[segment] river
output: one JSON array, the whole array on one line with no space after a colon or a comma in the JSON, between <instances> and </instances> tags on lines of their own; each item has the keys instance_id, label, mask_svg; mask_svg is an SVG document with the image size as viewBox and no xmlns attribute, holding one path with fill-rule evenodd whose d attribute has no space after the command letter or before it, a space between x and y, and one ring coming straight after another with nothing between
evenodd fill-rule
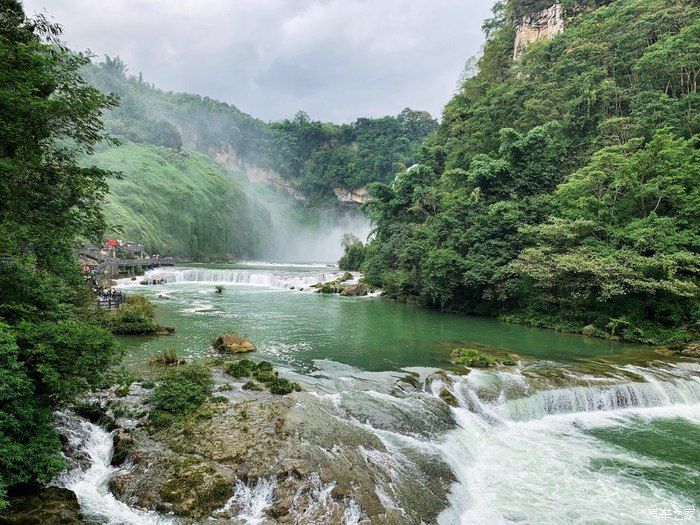
<instances>
[{"instance_id":1,"label":"river","mask_svg":"<svg viewBox=\"0 0 700 525\"><path fill-rule=\"evenodd\" d=\"M146 278L164 280L164 284L144 286L137 281L120 281L120 289L149 296L158 306L158 321L178 329L172 337L124 337L126 366L144 372L150 355L170 347L189 360L213 356L208 342L225 330L247 335L259 347L255 357L269 360L302 383L307 406L302 409L310 427L336 425L340 436L353 435L353 451L371 465L375 493L384 506L402 516L405 523L474 524L523 523L655 523L668 516L679 521L699 522L700 490L700 366L696 360L667 358L645 347L502 323L492 319L445 314L374 297L355 298L316 294L308 286L343 273L323 264L295 265L250 262L229 266L208 265L154 270ZM160 518L125 507L103 492L96 496L95 484L110 474L105 449L105 432L95 427L86 429L95 443L93 470L66 483L77 492L83 507L97 519L110 523L153 523ZM497 354L517 353L519 364L458 374L449 361L451 350L462 345ZM274 483L261 481L256 486L237 486L236 497L249 503L238 522L262 523L266 506L274 497ZM359 505L343 518L346 523L361 523L362 510ZM420 386L414 392L396 387L407 377ZM455 406L448 407L439 397L444 388L452 394ZM216 284L224 285L223 293L215 293Z\"/></svg>"}]
</instances>

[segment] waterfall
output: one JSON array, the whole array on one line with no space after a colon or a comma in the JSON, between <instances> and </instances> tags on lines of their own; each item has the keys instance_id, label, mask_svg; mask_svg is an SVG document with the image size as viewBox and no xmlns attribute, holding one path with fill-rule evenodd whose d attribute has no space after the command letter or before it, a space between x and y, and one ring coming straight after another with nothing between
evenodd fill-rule
<instances>
[{"instance_id":1,"label":"waterfall","mask_svg":"<svg viewBox=\"0 0 700 525\"><path fill-rule=\"evenodd\" d=\"M633 473L671 468L656 458L635 453L633 449L621 448L597 437L597 429L633 436L635 429L648 429L649 420L684 420L692 424L700 424L700 381L694 368L655 369L627 366L624 372L642 380L619 376L608 377L572 376L572 386L562 386L559 378L546 388L547 377L527 377L486 370L431 384L431 395L438 396L441 388L448 388L459 402L452 410L458 427L446 434L442 450L457 479L449 494L450 506L438 517L439 524L560 523L597 521L603 523L652 522L651 510L660 506L675 509L695 507L692 500Z\"/></svg>"},{"instance_id":2,"label":"waterfall","mask_svg":"<svg viewBox=\"0 0 700 525\"><path fill-rule=\"evenodd\" d=\"M237 286L252 286L283 289L295 289L308 288L315 284L335 280L345 273L338 271L322 271L316 270L304 272L296 271L285 271L281 269L218 269L196 268L176 268L174 269L157 269L146 273L143 280L148 281L161 281L165 283L202 283L221 284ZM120 284L125 285L134 284L123 280Z\"/></svg>"},{"instance_id":3,"label":"waterfall","mask_svg":"<svg viewBox=\"0 0 700 525\"><path fill-rule=\"evenodd\" d=\"M685 380L665 381L632 382L605 386L581 386L540 391L529 397L505 401L495 407L495 411L504 418L515 421L522 421L538 419L547 415L568 414L583 412L610 411L626 409L659 407L680 404L688 405L700 402L700 382L695 378Z\"/></svg>"},{"instance_id":4,"label":"waterfall","mask_svg":"<svg viewBox=\"0 0 700 525\"><path fill-rule=\"evenodd\" d=\"M257 480L254 486L244 483L240 479L236 482L234 494L218 512L214 513L219 516L228 514L234 516L243 522L248 525L260 525L266 520L266 512L274 503L274 490L276 486L276 479L261 478Z\"/></svg>"},{"instance_id":5,"label":"waterfall","mask_svg":"<svg viewBox=\"0 0 700 525\"><path fill-rule=\"evenodd\" d=\"M176 522L154 512L133 508L115 498L109 490L109 480L116 470L111 464L113 449L112 436L102 428L87 421L66 413L59 413L58 418L58 429L67 441L69 446L76 451L78 455L87 457L86 465L76 467L61 474L53 483L73 491L76 495L82 510L87 516L107 525L164 525Z\"/></svg>"}]
</instances>

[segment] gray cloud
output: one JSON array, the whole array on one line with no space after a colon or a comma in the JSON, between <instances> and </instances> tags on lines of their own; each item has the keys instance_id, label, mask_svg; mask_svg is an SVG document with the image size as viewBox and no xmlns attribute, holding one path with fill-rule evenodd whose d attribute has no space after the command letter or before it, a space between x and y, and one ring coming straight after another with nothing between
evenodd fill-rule
<instances>
[{"instance_id":1,"label":"gray cloud","mask_svg":"<svg viewBox=\"0 0 700 525\"><path fill-rule=\"evenodd\" d=\"M359 116L395 114L405 107L425 109L437 116L454 90L466 58L478 53L483 39L480 28L491 7L489 0L31 0L25 0L25 10L30 14L45 10L65 27L65 40L75 49L89 49L98 54L120 55L134 75L141 70L145 79L163 89L192 92L228 102L253 115L267 120L288 117L301 108L317 119L348 122Z\"/></svg>"}]
</instances>

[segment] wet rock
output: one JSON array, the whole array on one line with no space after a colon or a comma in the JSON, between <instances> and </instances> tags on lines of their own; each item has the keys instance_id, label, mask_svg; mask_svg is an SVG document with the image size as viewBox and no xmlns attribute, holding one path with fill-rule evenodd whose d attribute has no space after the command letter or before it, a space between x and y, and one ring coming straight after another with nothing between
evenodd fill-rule
<instances>
[{"instance_id":1,"label":"wet rock","mask_svg":"<svg viewBox=\"0 0 700 525\"><path fill-rule=\"evenodd\" d=\"M681 352L681 355L688 357L700 358L700 342L692 342L685 346Z\"/></svg>"},{"instance_id":2,"label":"wet rock","mask_svg":"<svg viewBox=\"0 0 700 525\"><path fill-rule=\"evenodd\" d=\"M171 504L174 514L200 519L210 515L216 510L224 506L227 501L233 494L233 489L235 478L230 471L226 471L216 464L205 460L195 455L178 457L173 466L173 470L160 489L160 495L164 502Z\"/></svg>"},{"instance_id":3,"label":"wet rock","mask_svg":"<svg viewBox=\"0 0 700 525\"><path fill-rule=\"evenodd\" d=\"M598 330L593 324L589 324L589 325L584 326L582 330L582 334L588 336L594 336L597 334Z\"/></svg>"},{"instance_id":4,"label":"wet rock","mask_svg":"<svg viewBox=\"0 0 700 525\"><path fill-rule=\"evenodd\" d=\"M215 339L212 343L214 349L221 352L234 353L242 353L255 351L256 347L251 341L244 337L234 333L226 333Z\"/></svg>"},{"instance_id":5,"label":"wet rock","mask_svg":"<svg viewBox=\"0 0 700 525\"><path fill-rule=\"evenodd\" d=\"M125 461L129 453L135 446L135 442L130 432L124 429L118 429L114 434L113 440L114 442L114 447L112 461L112 465L117 466L121 466Z\"/></svg>"},{"instance_id":6,"label":"wet rock","mask_svg":"<svg viewBox=\"0 0 700 525\"><path fill-rule=\"evenodd\" d=\"M450 406L455 407L459 406L459 403L456 397L446 388L442 388L439 394L440 399L441 399Z\"/></svg>"},{"instance_id":7,"label":"wet rock","mask_svg":"<svg viewBox=\"0 0 700 525\"><path fill-rule=\"evenodd\" d=\"M0 512L0 524L5 525L69 525L85 523L81 518L79 503L75 494L67 489L55 487L49 487L41 490L37 493L10 498L9 506Z\"/></svg>"},{"instance_id":8,"label":"wet rock","mask_svg":"<svg viewBox=\"0 0 700 525\"><path fill-rule=\"evenodd\" d=\"M367 286L363 283L358 283L356 284L351 284L346 286L341 290L340 295L343 296L363 296L367 295L368 291Z\"/></svg>"}]
</instances>

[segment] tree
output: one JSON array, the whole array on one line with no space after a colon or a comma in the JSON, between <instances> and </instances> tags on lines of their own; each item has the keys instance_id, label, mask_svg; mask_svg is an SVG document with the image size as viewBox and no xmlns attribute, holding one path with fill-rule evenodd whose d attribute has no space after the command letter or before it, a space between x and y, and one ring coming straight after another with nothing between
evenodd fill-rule
<instances>
[{"instance_id":1,"label":"tree","mask_svg":"<svg viewBox=\"0 0 700 525\"><path fill-rule=\"evenodd\" d=\"M109 140L102 128L101 113L117 101L86 85L79 70L90 61L87 56L66 51L59 39L62 30L42 16L28 20L16 2L0 3L0 210L1 266L0 287L0 506L4 505L4 491L20 484L29 486L48 481L61 468L60 443L52 427L54 410L100 380L118 355L113 338L80 315L92 300L79 273L71 245L79 234L98 239L104 226L101 206L110 173L78 162L100 141Z\"/></svg>"},{"instance_id":2,"label":"tree","mask_svg":"<svg viewBox=\"0 0 700 525\"><path fill-rule=\"evenodd\" d=\"M395 297L453 311L501 315L513 320L578 332L594 324L596 334L641 341L680 344L697 338L700 321L699 283L700 217L698 138L700 131L700 101L697 90L700 7L695 3L655 0L561 2L567 16L575 17L562 34L534 45L514 64L511 58L515 27L523 17L552 5L538 0L508 0L493 7L495 16L484 25L488 38L475 75L463 79L460 90L446 105L440 127L421 145L419 163L386 183L367 186L372 198L362 207L374 224L374 237L366 248L363 268L367 281Z\"/></svg>"}]
</instances>

